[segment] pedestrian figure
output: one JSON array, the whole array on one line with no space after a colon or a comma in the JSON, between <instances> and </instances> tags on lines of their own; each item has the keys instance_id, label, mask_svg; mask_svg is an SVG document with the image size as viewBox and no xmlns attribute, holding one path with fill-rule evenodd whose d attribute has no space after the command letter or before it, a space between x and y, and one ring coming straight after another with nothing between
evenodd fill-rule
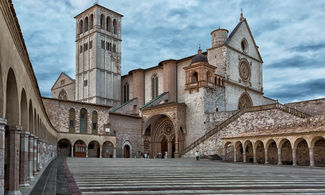
<instances>
[{"instance_id":1,"label":"pedestrian figure","mask_svg":"<svg viewBox=\"0 0 325 195\"><path fill-rule=\"evenodd\" d=\"M197 150L195 154L196 160L199 160L199 152Z\"/></svg>"}]
</instances>

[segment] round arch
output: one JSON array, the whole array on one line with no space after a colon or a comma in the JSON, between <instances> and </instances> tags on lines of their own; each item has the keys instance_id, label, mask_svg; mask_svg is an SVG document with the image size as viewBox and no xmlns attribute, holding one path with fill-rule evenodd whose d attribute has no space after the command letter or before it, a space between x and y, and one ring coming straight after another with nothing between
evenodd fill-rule
<instances>
[{"instance_id":1,"label":"round arch","mask_svg":"<svg viewBox=\"0 0 325 195\"><path fill-rule=\"evenodd\" d=\"M311 143L311 147L313 147L314 151L314 162L315 166L325 167L325 138L320 136L318 136L313 138Z\"/></svg>"},{"instance_id":2,"label":"round arch","mask_svg":"<svg viewBox=\"0 0 325 195\"><path fill-rule=\"evenodd\" d=\"M102 157L105 158L113 158L114 156L114 145L113 143L109 141L105 141L103 144L102 149Z\"/></svg>"},{"instance_id":3,"label":"round arch","mask_svg":"<svg viewBox=\"0 0 325 195\"><path fill-rule=\"evenodd\" d=\"M27 105L27 100L26 93L24 89L22 89L21 96L20 107L21 119L21 123L20 123L22 127L23 130L26 131L28 130L28 122Z\"/></svg>"},{"instance_id":4,"label":"round arch","mask_svg":"<svg viewBox=\"0 0 325 195\"><path fill-rule=\"evenodd\" d=\"M281 150L281 164L287 165L291 165L293 164L292 149L292 145L290 141L291 140L286 139L282 139L279 143L278 146Z\"/></svg>"},{"instance_id":5,"label":"round arch","mask_svg":"<svg viewBox=\"0 0 325 195\"><path fill-rule=\"evenodd\" d=\"M83 140L77 140L74 144L74 151L73 149L74 153L74 157L86 157L87 153L86 155L87 150L87 146Z\"/></svg>"},{"instance_id":6,"label":"round arch","mask_svg":"<svg viewBox=\"0 0 325 195\"><path fill-rule=\"evenodd\" d=\"M275 141L273 140L275 139L271 139L267 141L265 145L266 145L267 151L267 155L268 163L271 164L276 164L278 163L278 159L277 146Z\"/></svg>"},{"instance_id":7,"label":"round arch","mask_svg":"<svg viewBox=\"0 0 325 195\"><path fill-rule=\"evenodd\" d=\"M235 153L236 157L236 162L243 162L243 146L241 142L239 141L238 140L235 144L236 154Z\"/></svg>"},{"instance_id":8,"label":"round arch","mask_svg":"<svg viewBox=\"0 0 325 195\"><path fill-rule=\"evenodd\" d=\"M5 117L7 120L7 125L18 125L19 123L19 104L20 106L18 99L18 90L17 86L16 77L14 71L10 68L8 72L6 90L6 113Z\"/></svg>"},{"instance_id":9,"label":"round arch","mask_svg":"<svg viewBox=\"0 0 325 195\"><path fill-rule=\"evenodd\" d=\"M224 153L225 157L224 157L225 159L224 160L229 162L233 162L234 160L234 147L232 143L233 142L227 141L229 142L226 142L224 146L225 150L225 155Z\"/></svg>"},{"instance_id":10,"label":"round arch","mask_svg":"<svg viewBox=\"0 0 325 195\"><path fill-rule=\"evenodd\" d=\"M308 143L305 138L299 138L294 142L294 146L296 149L296 161L297 165L302 166L309 166L310 164L309 150Z\"/></svg>"},{"instance_id":11,"label":"round arch","mask_svg":"<svg viewBox=\"0 0 325 195\"><path fill-rule=\"evenodd\" d=\"M254 145L255 145L254 148L256 152L255 151L256 157L256 162L262 164L266 163L265 162L265 150L263 142L259 140L257 140Z\"/></svg>"},{"instance_id":12,"label":"round arch","mask_svg":"<svg viewBox=\"0 0 325 195\"><path fill-rule=\"evenodd\" d=\"M246 140L244 144L244 148L246 157L246 162L251 163L255 162L254 161L254 158L253 145L251 141L250 140Z\"/></svg>"},{"instance_id":13,"label":"round arch","mask_svg":"<svg viewBox=\"0 0 325 195\"><path fill-rule=\"evenodd\" d=\"M29 111L28 115L29 119L29 129L30 133L34 133L33 126L33 107L32 102L33 101L29 100Z\"/></svg>"},{"instance_id":14,"label":"round arch","mask_svg":"<svg viewBox=\"0 0 325 195\"><path fill-rule=\"evenodd\" d=\"M57 148L58 156L67 156L71 157L71 150L72 144L70 140L65 138L61 139L57 142Z\"/></svg>"},{"instance_id":15,"label":"round arch","mask_svg":"<svg viewBox=\"0 0 325 195\"><path fill-rule=\"evenodd\" d=\"M99 158L100 156L100 145L98 141L94 140L92 141L90 141L88 145L88 157L92 157Z\"/></svg>"}]
</instances>

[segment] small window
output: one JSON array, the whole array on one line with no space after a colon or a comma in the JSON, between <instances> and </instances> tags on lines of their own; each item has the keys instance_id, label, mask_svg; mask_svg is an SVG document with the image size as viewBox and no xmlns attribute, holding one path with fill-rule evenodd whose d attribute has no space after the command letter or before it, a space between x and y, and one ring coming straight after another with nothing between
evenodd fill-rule
<instances>
[{"instance_id":1,"label":"small window","mask_svg":"<svg viewBox=\"0 0 325 195\"><path fill-rule=\"evenodd\" d=\"M101 43L101 48L104 49L105 49L105 41L102 40Z\"/></svg>"},{"instance_id":2,"label":"small window","mask_svg":"<svg viewBox=\"0 0 325 195\"><path fill-rule=\"evenodd\" d=\"M113 44L113 52L116 52L116 44Z\"/></svg>"},{"instance_id":3,"label":"small window","mask_svg":"<svg viewBox=\"0 0 325 195\"><path fill-rule=\"evenodd\" d=\"M65 84L65 80L61 80L61 85L64 85Z\"/></svg>"},{"instance_id":4,"label":"small window","mask_svg":"<svg viewBox=\"0 0 325 195\"><path fill-rule=\"evenodd\" d=\"M89 49L92 49L92 41L90 41L89 44Z\"/></svg>"},{"instance_id":5,"label":"small window","mask_svg":"<svg viewBox=\"0 0 325 195\"><path fill-rule=\"evenodd\" d=\"M246 38L242 39L241 44L241 48L244 53L246 53L248 50L248 44L246 39L244 39Z\"/></svg>"},{"instance_id":6,"label":"small window","mask_svg":"<svg viewBox=\"0 0 325 195\"><path fill-rule=\"evenodd\" d=\"M87 85L87 80L84 80L84 87L88 86Z\"/></svg>"},{"instance_id":7,"label":"small window","mask_svg":"<svg viewBox=\"0 0 325 195\"><path fill-rule=\"evenodd\" d=\"M109 50L109 42L106 42L106 50Z\"/></svg>"},{"instance_id":8,"label":"small window","mask_svg":"<svg viewBox=\"0 0 325 195\"><path fill-rule=\"evenodd\" d=\"M69 127L70 128L74 128L74 120L70 120Z\"/></svg>"},{"instance_id":9,"label":"small window","mask_svg":"<svg viewBox=\"0 0 325 195\"><path fill-rule=\"evenodd\" d=\"M93 123L92 128L93 130L97 130L97 123Z\"/></svg>"},{"instance_id":10,"label":"small window","mask_svg":"<svg viewBox=\"0 0 325 195\"><path fill-rule=\"evenodd\" d=\"M88 49L88 43L85 43L84 46L84 51L87 51Z\"/></svg>"},{"instance_id":11,"label":"small window","mask_svg":"<svg viewBox=\"0 0 325 195\"><path fill-rule=\"evenodd\" d=\"M81 49L83 49L81 44L79 51L80 51L81 54L83 50Z\"/></svg>"}]
</instances>

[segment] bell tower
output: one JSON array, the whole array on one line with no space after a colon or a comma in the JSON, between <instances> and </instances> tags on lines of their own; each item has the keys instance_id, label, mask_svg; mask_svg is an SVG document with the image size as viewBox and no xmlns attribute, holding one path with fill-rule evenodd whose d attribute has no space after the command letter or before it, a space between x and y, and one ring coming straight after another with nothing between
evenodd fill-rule
<instances>
[{"instance_id":1,"label":"bell tower","mask_svg":"<svg viewBox=\"0 0 325 195\"><path fill-rule=\"evenodd\" d=\"M75 95L77 101L114 106L120 105L121 77L121 20L123 16L116 12L94 3L94 5L76 16L75 15L76 25L76 97Z\"/></svg>"}]
</instances>

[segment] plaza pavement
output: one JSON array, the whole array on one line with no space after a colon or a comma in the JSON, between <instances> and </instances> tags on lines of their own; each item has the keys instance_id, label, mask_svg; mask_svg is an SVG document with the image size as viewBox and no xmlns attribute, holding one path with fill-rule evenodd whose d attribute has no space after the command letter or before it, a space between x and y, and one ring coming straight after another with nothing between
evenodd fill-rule
<instances>
[{"instance_id":1,"label":"plaza pavement","mask_svg":"<svg viewBox=\"0 0 325 195\"><path fill-rule=\"evenodd\" d=\"M301 193L308 194L312 193L321 194L325 194L325 168L294 167L290 166L260 165L237 163L227 163L219 161L202 160L198 161L191 159L126 159L118 158L114 159L100 158L68 158L67 163L77 185L82 194L169 194L248 194Z\"/></svg>"}]
</instances>

